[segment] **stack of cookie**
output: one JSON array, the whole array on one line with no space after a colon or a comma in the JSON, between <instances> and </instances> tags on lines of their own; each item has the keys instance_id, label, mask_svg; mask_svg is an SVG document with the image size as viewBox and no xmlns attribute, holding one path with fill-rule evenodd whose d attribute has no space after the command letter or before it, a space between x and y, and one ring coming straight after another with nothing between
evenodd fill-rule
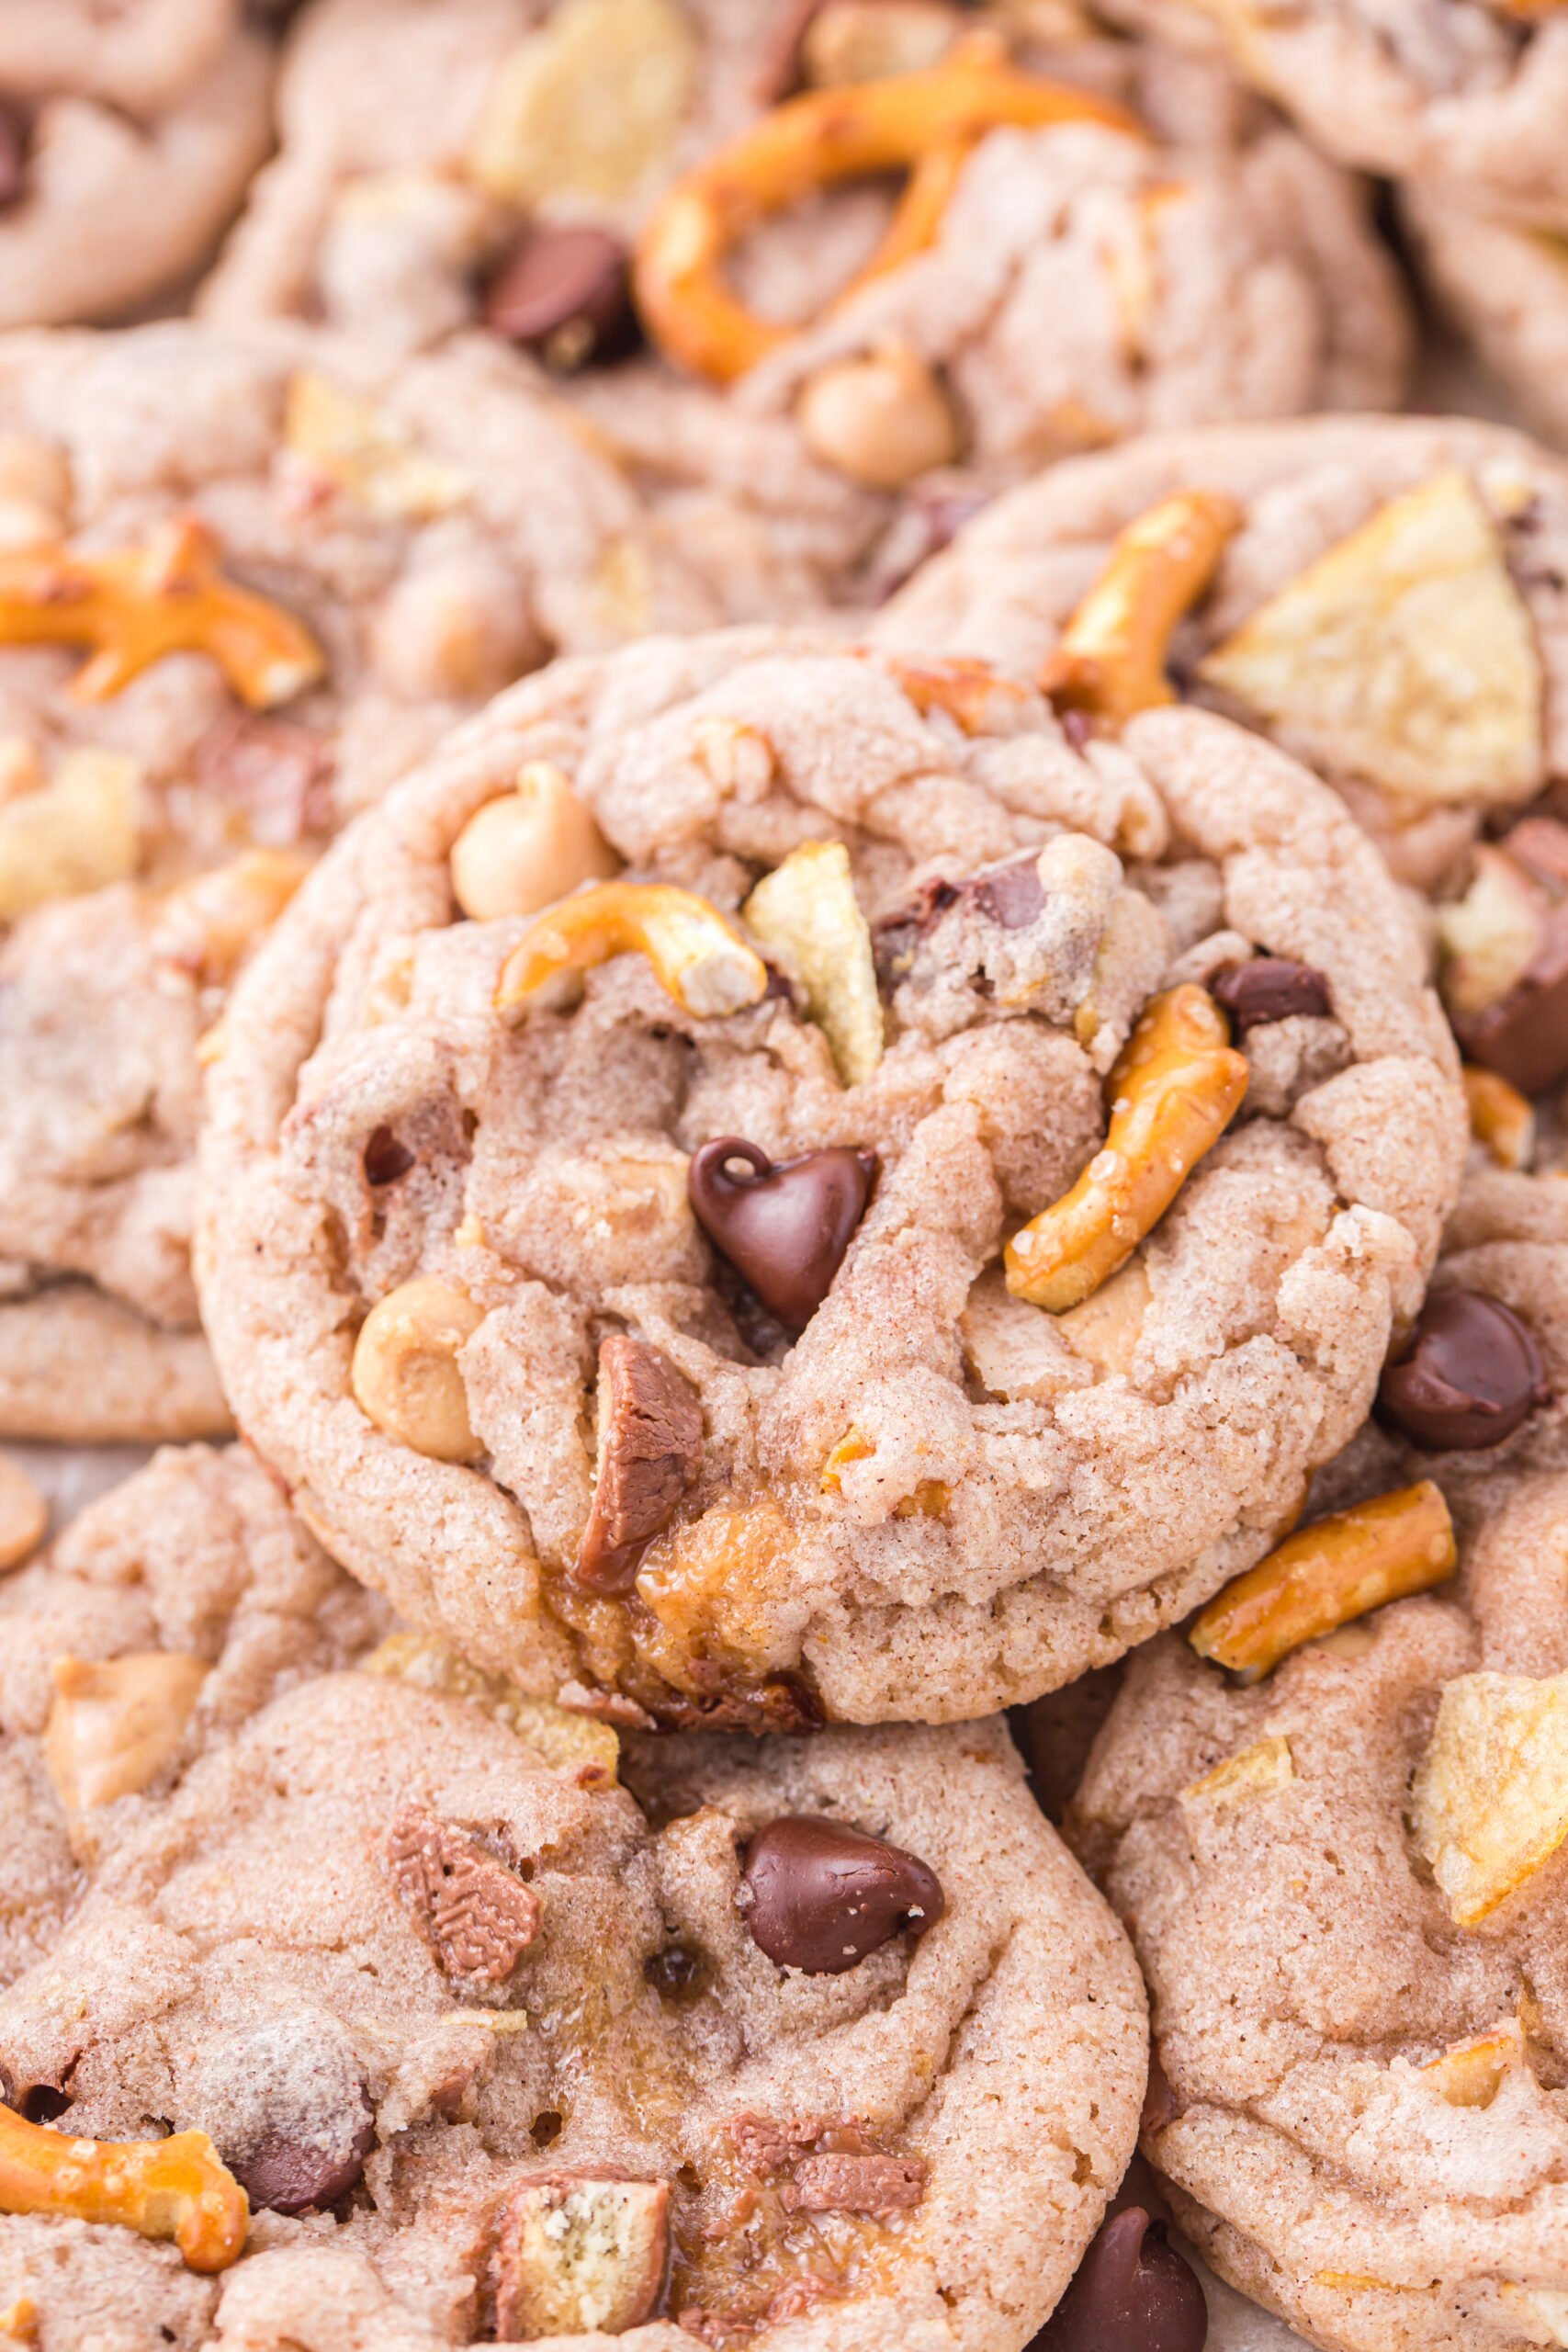
<instances>
[{"instance_id":1,"label":"stack of cookie","mask_svg":"<svg viewBox=\"0 0 1568 2352\"><path fill-rule=\"evenodd\" d=\"M0 0L0 2342L55 2352L426 2352L501 2342L681 2352L1519 2352L1568 2340L1568 462L1504 421L1498 386L1565 431L1568 20L1506 0L1306 0L1295 12L1067 0ZM1479 416L1396 413L1437 350L1406 273L1416 259L1495 375ZM1408 251L1385 243L1366 170L1396 179Z\"/></svg>"}]
</instances>

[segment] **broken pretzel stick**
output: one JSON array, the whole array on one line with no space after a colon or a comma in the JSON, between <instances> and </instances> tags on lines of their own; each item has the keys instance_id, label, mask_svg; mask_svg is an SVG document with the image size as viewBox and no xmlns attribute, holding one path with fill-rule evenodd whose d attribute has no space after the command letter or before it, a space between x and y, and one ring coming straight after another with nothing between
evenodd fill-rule
<instances>
[{"instance_id":1,"label":"broken pretzel stick","mask_svg":"<svg viewBox=\"0 0 1568 2352\"><path fill-rule=\"evenodd\" d=\"M1254 1567L1228 1584L1201 1612L1188 1635L1198 1654L1236 1673L1247 1682L1259 1680L1282 1657L1397 1598L1426 1589L1451 1575L1458 1562L1451 1517L1442 1493L1433 1482L1424 1481L1323 1519L1290 1536Z\"/></svg>"},{"instance_id":2,"label":"broken pretzel stick","mask_svg":"<svg viewBox=\"0 0 1568 2352\"><path fill-rule=\"evenodd\" d=\"M1146 1008L1108 1080L1111 1114L1105 1143L1070 1191L1020 1230L1005 1250L1006 1285L1013 1295L1059 1314L1083 1302L1122 1266L1168 1209L1194 1165L1218 1140L1241 1103L1249 1077L1246 1057L1230 1047L1227 1020L1206 989L1186 982L1156 997Z\"/></svg>"},{"instance_id":3,"label":"broken pretzel stick","mask_svg":"<svg viewBox=\"0 0 1568 2352\"><path fill-rule=\"evenodd\" d=\"M1172 703L1177 697L1165 671L1170 640L1176 628L1211 583L1224 548L1244 519L1236 503L1224 495L1195 490L1171 496L1137 518L1116 537L1104 570L1073 614L1042 668L1040 688L1059 710L1077 709L1117 726L1144 709Z\"/></svg>"},{"instance_id":4,"label":"broken pretzel stick","mask_svg":"<svg viewBox=\"0 0 1568 2352\"><path fill-rule=\"evenodd\" d=\"M767 967L720 910L695 894L673 886L615 881L587 888L562 901L533 925L503 964L494 1001L498 1011L522 1006L562 973L581 973L626 952L647 955L659 983L676 1002L697 1018L722 1017L761 1001L768 987Z\"/></svg>"},{"instance_id":5,"label":"broken pretzel stick","mask_svg":"<svg viewBox=\"0 0 1568 2352\"><path fill-rule=\"evenodd\" d=\"M122 2224L152 2240L174 2240L187 2267L206 2274L232 2265L243 2249L249 2222L249 2200L204 2132L187 2131L162 2140L119 2143L80 2138L28 2122L9 2109L0 2107L0 2213L65 2215L91 2222Z\"/></svg>"}]
</instances>

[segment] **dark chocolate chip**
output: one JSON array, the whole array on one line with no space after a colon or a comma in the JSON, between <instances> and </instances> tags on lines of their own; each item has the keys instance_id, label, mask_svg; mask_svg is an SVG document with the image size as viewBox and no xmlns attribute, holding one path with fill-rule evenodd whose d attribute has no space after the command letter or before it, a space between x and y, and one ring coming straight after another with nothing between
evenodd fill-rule
<instances>
[{"instance_id":1,"label":"dark chocolate chip","mask_svg":"<svg viewBox=\"0 0 1568 2352\"><path fill-rule=\"evenodd\" d=\"M744 1915L748 1930L761 1950L780 1966L795 1966L813 1974L844 1973L906 1928L919 1936L941 1917L946 1905L940 1883L924 1861L881 1838L822 1817L800 1815L774 1820L751 1838L743 1861Z\"/></svg>"},{"instance_id":2,"label":"dark chocolate chip","mask_svg":"<svg viewBox=\"0 0 1568 2352\"><path fill-rule=\"evenodd\" d=\"M342 2147L328 2150L282 2137L265 2140L241 2160L230 2159L230 2167L254 2206L291 2215L310 2210L328 2208L358 2185L376 2137L373 2119L367 2109Z\"/></svg>"},{"instance_id":3,"label":"dark chocolate chip","mask_svg":"<svg viewBox=\"0 0 1568 2352\"><path fill-rule=\"evenodd\" d=\"M1536 1408L1551 1400L1542 1359L1534 1335L1513 1311L1489 1294L1447 1287L1429 1294L1406 1351L1384 1369L1378 1394L1379 1413L1416 1443L1429 1451L1477 1451L1495 1446L1514 1433Z\"/></svg>"},{"instance_id":4,"label":"dark chocolate chip","mask_svg":"<svg viewBox=\"0 0 1568 2352\"><path fill-rule=\"evenodd\" d=\"M1044 892L1039 877L1037 855L1032 854L977 876L969 887L978 911L1002 927L1010 930L1025 928L1038 917L1044 906Z\"/></svg>"},{"instance_id":5,"label":"dark chocolate chip","mask_svg":"<svg viewBox=\"0 0 1568 2352\"><path fill-rule=\"evenodd\" d=\"M795 1332L804 1329L827 1295L868 1204L879 1164L875 1154L837 1146L775 1165L760 1148L739 1137L724 1137L701 1147L689 1164L688 1187L693 1211L714 1244L778 1320ZM730 1168L733 1161L743 1161L750 1172L738 1177Z\"/></svg>"},{"instance_id":6,"label":"dark chocolate chip","mask_svg":"<svg viewBox=\"0 0 1568 2352\"><path fill-rule=\"evenodd\" d=\"M19 200L25 191L27 157L27 125L25 118L16 107L0 99L0 211Z\"/></svg>"},{"instance_id":7,"label":"dark chocolate chip","mask_svg":"<svg viewBox=\"0 0 1568 2352\"><path fill-rule=\"evenodd\" d=\"M1250 960L1224 965L1210 977L1210 991L1232 1019L1237 1037L1245 1036L1251 1028L1298 1015L1325 1017L1332 1013L1332 1001L1325 975L1312 966L1262 955Z\"/></svg>"},{"instance_id":8,"label":"dark chocolate chip","mask_svg":"<svg viewBox=\"0 0 1568 2352\"><path fill-rule=\"evenodd\" d=\"M678 2007L688 2006L700 1996L711 1980L712 1971L702 1956L678 1944L672 1944L651 1955L644 1963L644 1978L661 1997Z\"/></svg>"},{"instance_id":9,"label":"dark chocolate chip","mask_svg":"<svg viewBox=\"0 0 1568 2352\"><path fill-rule=\"evenodd\" d=\"M383 1187L397 1182L413 1167L415 1155L400 1141L390 1128L381 1125L373 1131L364 1148L363 1164L367 1182L374 1188Z\"/></svg>"},{"instance_id":10,"label":"dark chocolate chip","mask_svg":"<svg viewBox=\"0 0 1568 2352\"><path fill-rule=\"evenodd\" d=\"M1201 2352L1209 2332L1204 2293L1190 2266L1165 2241L1165 2228L1140 2207L1133 2205L1102 2224L1056 2309L1032 2347L1032 2352Z\"/></svg>"},{"instance_id":11,"label":"dark chocolate chip","mask_svg":"<svg viewBox=\"0 0 1568 2352\"><path fill-rule=\"evenodd\" d=\"M574 1572L578 1582L595 1591L618 1595L631 1589L646 1545L667 1525L701 1463L704 1433L703 1410L695 1391L660 1349L648 1342L619 1334L604 1340L599 1351L599 1434L597 1479L592 1510Z\"/></svg>"},{"instance_id":12,"label":"dark chocolate chip","mask_svg":"<svg viewBox=\"0 0 1568 2352\"><path fill-rule=\"evenodd\" d=\"M71 2096L59 2086L39 2082L28 2087L18 2102L19 2111L27 2121L40 2125L54 2122L68 2111L73 2103Z\"/></svg>"},{"instance_id":13,"label":"dark chocolate chip","mask_svg":"<svg viewBox=\"0 0 1568 2352\"><path fill-rule=\"evenodd\" d=\"M508 340L539 352L552 366L570 370L624 352L633 337L627 252L615 237L594 226L579 224L536 228L527 232L491 282L486 298L486 320L491 329Z\"/></svg>"},{"instance_id":14,"label":"dark chocolate chip","mask_svg":"<svg viewBox=\"0 0 1568 2352\"><path fill-rule=\"evenodd\" d=\"M1469 1058L1497 1073L1528 1096L1543 1095L1568 1075L1568 902L1547 910L1537 952L1523 978L1497 1002L1478 1014L1451 1017L1455 1034Z\"/></svg>"}]
</instances>

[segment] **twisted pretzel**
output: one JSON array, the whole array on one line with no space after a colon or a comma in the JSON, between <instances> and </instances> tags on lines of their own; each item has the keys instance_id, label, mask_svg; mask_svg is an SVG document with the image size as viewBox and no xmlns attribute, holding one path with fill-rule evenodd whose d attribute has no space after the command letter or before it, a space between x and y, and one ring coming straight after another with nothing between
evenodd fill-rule
<instances>
[{"instance_id":1,"label":"twisted pretzel","mask_svg":"<svg viewBox=\"0 0 1568 2352\"><path fill-rule=\"evenodd\" d=\"M1145 135L1136 118L1114 102L1012 66L994 39L980 33L961 41L940 67L874 82L817 90L787 101L698 166L667 194L643 232L635 262L635 288L644 322L663 350L696 372L728 384L746 373L799 331L758 318L722 281L724 257L755 222L842 180L907 168L908 180L893 219L873 258L837 299L842 302L866 282L897 267L931 245L972 148L987 131L1004 125L1031 128L1081 119L1143 140Z\"/></svg>"}]
</instances>

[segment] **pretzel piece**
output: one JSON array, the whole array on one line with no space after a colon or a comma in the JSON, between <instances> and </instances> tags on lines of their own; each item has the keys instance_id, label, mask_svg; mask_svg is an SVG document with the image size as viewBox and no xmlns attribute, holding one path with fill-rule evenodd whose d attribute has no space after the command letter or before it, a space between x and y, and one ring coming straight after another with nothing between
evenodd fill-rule
<instances>
[{"instance_id":1,"label":"pretzel piece","mask_svg":"<svg viewBox=\"0 0 1568 2352\"><path fill-rule=\"evenodd\" d=\"M874 82L813 91L787 101L699 165L668 193L645 227L635 262L635 288L644 322L667 355L721 383L734 382L798 331L757 317L723 283L725 254L756 221L840 181L908 168L908 185L882 244L840 300L868 280L900 266L933 243L968 152L986 132L1003 124L1027 128L1085 120L1141 140L1145 135L1135 117L1111 100L1017 69L988 34L962 40L939 67Z\"/></svg>"},{"instance_id":2,"label":"pretzel piece","mask_svg":"<svg viewBox=\"0 0 1568 2352\"><path fill-rule=\"evenodd\" d=\"M215 539L200 519L186 514L157 527L143 545L105 554L78 555L56 542L0 553L0 644L48 642L90 647L92 657L73 681L71 691L77 702L99 703L120 692L145 669L166 654L195 651L210 656L243 702L260 710L288 700L324 674L325 656L304 628L277 605L226 579L219 569Z\"/></svg>"},{"instance_id":3,"label":"pretzel piece","mask_svg":"<svg viewBox=\"0 0 1568 2352\"><path fill-rule=\"evenodd\" d=\"M97 2223L121 2223L149 2239L174 2241L188 2268L209 2274L231 2266L243 2249L250 2218L247 2195L221 2162L209 2135L196 2130L157 2141L117 2143L80 2138L28 2122L8 2108L0 2107L0 2212L59 2214Z\"/></svg>"},{"instance_id":4,"label":"pretzel piece","mask_svg":"<svg viewBox=\"0 0 1568 2352\"><path fill-rule=\"evenodd\" d=\"M563 973L582 973L624 953L647 955L660 987L696 1018L729 1015L761 1001L768 987L767 967L724 914L710 902L675 886L614 881L576 892L535 922L503 964L494 1001L498 1011L514 1010Z\"/></svg>"},{"instance_id":5,"label":"pretzel piece","mask_svg":"<svg viewBox=\"0 0 1568 2352\"><path fill-rule=\"evenodd\" d=\"M1245 519L1237 503L1220 493L1190 490L1168 498L1139 516L1117 537L1104 570L1076 610L1041 671L1040 688L1058 710L1077 709L1117 726L1141 710L1173 702L1177 698L1165 672L1169 642L1176 627L1208 588L1227 542Z\"/></svg>"}]
</instances>

